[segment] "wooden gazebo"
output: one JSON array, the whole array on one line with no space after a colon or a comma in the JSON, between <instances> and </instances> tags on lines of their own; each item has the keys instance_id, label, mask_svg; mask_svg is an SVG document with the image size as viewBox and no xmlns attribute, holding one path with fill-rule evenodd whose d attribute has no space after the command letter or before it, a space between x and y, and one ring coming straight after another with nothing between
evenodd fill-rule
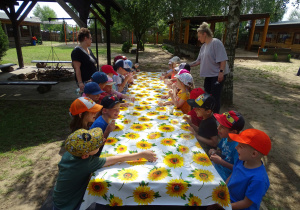
<instances>
[{"instance_id":1,"label":"wooden gazebo","mask_svg":"<svg viewBox=\"0 0 300 210\"><path fill-rule=\"evenodd\" d=\"M111 8L119 12L121 11L120 5L114 0L52 0L0 0L0 9L5 11L10 20L12 24L13 31L15 42L18 58L19 67L21 68L25 66L24 65L21 47L20 40L20 36L18 32L18 27L27 16L37 2L57 2L70 16L80 27L87 27L87 22L90 13L94 14L98 21L106 28L107 44L107 63L111 64L110 36L110 26L114 24L111 19ZM71 3L78 12L78 16L66 3ZM18 1L23 1L16 12L14 7L19 5ZM100 8L98 4L104 5L105 11ZM99 16L97 12L101 14L102 17Z\"/></svg>"}]
</instances>

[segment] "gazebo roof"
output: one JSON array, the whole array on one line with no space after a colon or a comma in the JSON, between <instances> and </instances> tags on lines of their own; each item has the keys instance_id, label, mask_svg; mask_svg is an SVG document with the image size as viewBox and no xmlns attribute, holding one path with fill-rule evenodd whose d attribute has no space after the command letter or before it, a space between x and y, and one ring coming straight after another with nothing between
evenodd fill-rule
<instances>
[{"instance_id":1,"label":"gazebo roof","mask_svg":"<svg viewBox=\"0 0 300 210\"><path fill-rule=\"evenodd\" d=\"M37 17L29 17L31 18L26 17L24 20L24 22L40 23L41 23L41 20ZM4 20L10 20L8 16L7 17L6 13L2 12L0 12L0 21L1 19Z\"/></svg>"}]
</instances>

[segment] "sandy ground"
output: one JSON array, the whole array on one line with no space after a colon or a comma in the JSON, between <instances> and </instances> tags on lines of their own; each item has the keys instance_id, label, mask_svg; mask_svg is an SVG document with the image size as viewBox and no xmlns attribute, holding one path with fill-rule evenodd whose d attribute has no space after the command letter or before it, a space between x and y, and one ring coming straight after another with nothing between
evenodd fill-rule
<instances>
[{"instance_id":1,"label":"sandy ground","mask_svg":"<svg viewBox=\"0 0 300 210\"><path fill-rule=\"evenodd\" d=\"M239 111L246 120L246 128L255 128L263 130L272 138L272 149L269 155L263 160L267 169L271 185L263 201L269 209L298 209L300 196L300 149L298 137L300 129L300 77L295 76L300 65L300 61L292 59L291 63L269 62L236 59L234 75L234 105L230 107L222 107L221 112L233 109ZM61 146L62 140L19 151L6 153L0 160L0 195L1 209L39 209L46 198L48 193L54 184L57 173L57 165L63 153ZM34 86L2 86L0 90L0 98L8 100L20 100L24 99L37 100L63 100L76 98L75 90L76 86L74 82L65 82L54 86L51 91L45 94L39 94ZM141 70L154 71L160 71L160 69L167 69L167 61L173 56L161 50L146 48L146 51L141 53L139 62ZM199 67L193 67L192 72L197 87L203 87L203 79L198 77ZM2 80L11 73L0 74L0 80ZM134 60L136 56L128 54L127 58ZM100 58L100 63L105 64L105 57ZM18 73L24 70L18 70L13 73ZM182 61L191 61L189 58ZM28 158L32 160L27 163Z\"/></svg>"}]
</instances>

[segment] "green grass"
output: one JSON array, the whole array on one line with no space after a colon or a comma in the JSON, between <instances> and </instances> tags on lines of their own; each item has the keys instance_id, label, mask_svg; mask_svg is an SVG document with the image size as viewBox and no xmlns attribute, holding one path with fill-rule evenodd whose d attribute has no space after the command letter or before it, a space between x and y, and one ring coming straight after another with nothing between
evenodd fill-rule
<instances>
[{"instance_id":1,"label":"green grass","mask_svg":"<svg viewBox=\"0 0 300 210\"><path fill-rule=\"evenodd\" d=\"M22 47L22 51L24 63L24 65L36 65L32 63L31 64L31 60L48 60L46 59L52 60L51 55L49 58L49 55L51 51L51 42L49 41L44 41L42 45L30 46L26 46ZM53 42L53 46L54 51L59 59L60 60L65 60L70 61L71 59L71 53L74 48L73 45L66 45L63 43ZM17 54L15 48L10 48L0 62L0 64L9 63L14 63L18 64ZM100 45L99 44L98 49L99 56L104 55L102 56L106 56L106 45ZM112 45L111 50L113 52L121 53L121 47L113 47ZM92 51L96 57L96 47L91 47Z\"/></svg>"},{"instance_id":2,"label":"green grass","mask_svg":"<svg viewBox=\"0 0 300 210\"><path fill-rule=\"evenodd\" d=\"M13 152L22 149L26 148L39 145L43 143L53 142L58 140L65 139L70 132L69 129L70 118L68 111L70 105L72 101L8 101L0 100L0 137L1 141L0 148L0 157L6 157L4 153L9 151ZM24 165L30 165L30 160L23 160L25 161Z\"/></svg>"}]
</instances>

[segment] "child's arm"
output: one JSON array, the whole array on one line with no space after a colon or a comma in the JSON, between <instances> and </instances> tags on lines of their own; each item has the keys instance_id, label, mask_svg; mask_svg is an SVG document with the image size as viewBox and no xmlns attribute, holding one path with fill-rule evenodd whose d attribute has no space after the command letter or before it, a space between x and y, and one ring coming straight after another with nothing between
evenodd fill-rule
<instances>
[{"instance_id":1,"label":"child's arm","mask_svg":"<svg viewBox=\"0 0 300 210\"><path fill-rule=\"evenodd\" d=\"M106 158L106 162L103 167L110 166L108 165L113 165L119 162L122 162L136 160L142 158L144 158L151 162L153 162L157 160L156 154L152 151L149 150L141 152L132 154L130 154L120 155L108 157Z\"/></svg>"},{"instance_id":2,"label":"child's arm","mask_svg":"<svg viewBox=\"0 0 300 210\"><path fill-rule=\"evenodd\" d=\"M112 120L108 125L105 130L103 134L104 138L107 138L109 136L110 132L111 132L116 128L115 124L115 120Z\"/></svg>"},{"instance_id":3,"label":"child's arm","mask_svg":"<svg viewBox=\"0 0 300 210\"><path fill-rule=\"evenodd\" d=\"M202 142L213 147L217 147L218 143L217 136L213 136L210 138L205 138L197 134L195 130L191 127L189 129L193 134L196 138L197 140Z\"/></svg>"},{"instance_id":4,"label":"child's arm","mask_svg":"<svg viewBox=\"0 0 300 210\"><path fill-rule=\"evenodd\" d=\"M232 209L244 209L250 207L253 203L252 201L245 196L243 200L235 202L236 203L231 203Z\"/></svg>"},{"instance_id":5,"label":"child's arm","mask_svg":"<svg viewBox=\"0 0 300 210\"><path fill-rule=\"evenodd\" d=\"M233 169L233 164L231 164L222 159L219 155L215 154L213 154L210 156L210 160L217 164L221 165L231 170Z\"/></svg>"},{"instance_id":6,"label":"child's arm","mask_svg":"<svg viewBox=\"0 0 300 210\"><path fill-rule=\"evenodd\" d=\"M123 82L124 83L122 83L118 85L118 92L122 92L124 88L127 83L132 77L132 75L128 74L125 78Z\"/></svg>"}]
</instances>

